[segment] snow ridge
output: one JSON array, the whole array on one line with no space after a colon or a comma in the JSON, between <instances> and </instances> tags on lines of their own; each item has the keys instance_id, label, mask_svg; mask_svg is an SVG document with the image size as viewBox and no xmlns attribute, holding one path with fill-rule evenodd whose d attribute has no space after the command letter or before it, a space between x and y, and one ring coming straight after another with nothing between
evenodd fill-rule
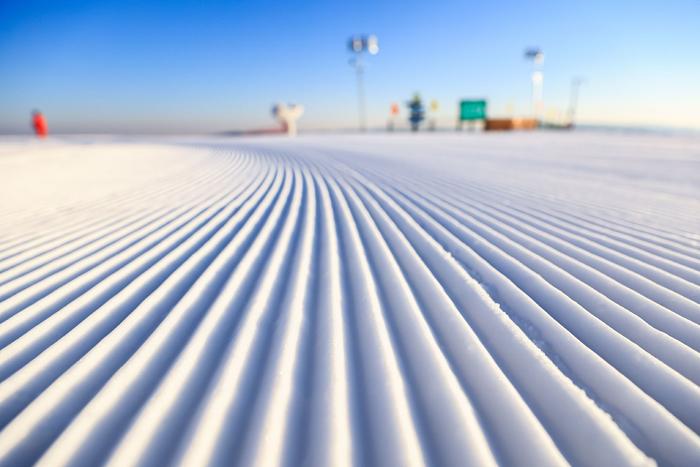
<instances>
[{"instance_id":1,"label":"snow ridge","mask_svg":"<svg viewBox=\"0 0 700 467\"><path fill-rule=\"evenodd\" d=\"M146 143L132 141L47 141L45 145L7 146L0 156L0 465L397 465L700 465L700 169L699 142L647 135L644 146L629 135L389 135L240 139L193 138Z\"/></svg>"}]
</instances>

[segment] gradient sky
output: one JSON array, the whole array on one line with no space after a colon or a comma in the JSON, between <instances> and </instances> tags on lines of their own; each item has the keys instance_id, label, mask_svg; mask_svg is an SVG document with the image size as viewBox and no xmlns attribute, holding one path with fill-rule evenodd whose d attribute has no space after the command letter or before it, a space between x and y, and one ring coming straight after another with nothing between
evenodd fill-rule
<instances>
[{"instance_id":1,"label":"gradient sky","mask_svg":"<svg viewBox=\"0 0 700 467\"><path fill-rule=\"evenodd\" d=\"M380 54L367 60L366 82L370 126L384 126L392 102L403 102L418 90L426 100L437 99L440 103L439 124L453 126L459 98L487 97L490 115L523 114L529 110L529 64L522 58L525 47L533 45L544 49L544 97L548 114L566 111L572 76L585 77L580 96L579 121L585 123L700 128L700 1L499 1L300 1L296 0L218 1L58 1L0 0L0 133L28 133L29 112L34 108L43 110L54 132L204 132L272 126L270 108L276 101L299 102L307 107L299 129L353 128L357 121L356 86L345 43L352 33L376 33L380 42Z\"/></svg>"}]
</instances>

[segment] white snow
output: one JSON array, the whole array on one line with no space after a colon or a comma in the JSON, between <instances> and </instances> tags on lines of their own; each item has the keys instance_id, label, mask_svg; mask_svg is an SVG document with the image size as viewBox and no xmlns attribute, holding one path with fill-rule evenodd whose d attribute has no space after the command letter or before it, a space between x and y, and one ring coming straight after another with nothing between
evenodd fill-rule
<instances>
[{"instance_id":1,"label":"white snow","mask_svg":"<svg viewBox=\"0 0 700 467\"><path fill-rule=\"evenodd\" d=\"M321 135L296 138L52 138L42 142L15 138L0 141L0 465L306 465L331 466L354 465L700 465L700 136L578 133Z\"/></svg>"}]
</instances>

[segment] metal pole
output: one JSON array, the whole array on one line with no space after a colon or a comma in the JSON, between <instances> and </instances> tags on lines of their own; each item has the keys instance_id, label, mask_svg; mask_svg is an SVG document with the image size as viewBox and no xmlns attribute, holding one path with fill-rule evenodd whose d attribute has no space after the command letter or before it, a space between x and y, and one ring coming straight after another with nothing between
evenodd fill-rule
<instances>
[{"instance_id":1,"label":"metal pole","mask_svg":"<svg viewBox=\"0 0 700 467\"><path fill-rule=\"evenodd\" d=\"M542 86L543 76L542 71L539 70L537 64L533 64L533 69L531 78L532 82L532 110L534 118L540 120L542 117Z\"/></svg>"},{"instance_id":2,"label":"metal pole","mask_svg":"<svg viewBox=\"0 0 700 467\"><path fill-rule=\"evenodd\" d=\"M543 74L541 68L544 59L544 55L539 48L528 48L525 53L525 58L532 61L532 72L531 76L532 94L532 113L534 118L541 121L543 108L542 93L542 88Z\"/></svg>"},{"instance_id":3,"label":"metal pole","mask_svg":"<svg viewBox=\"0 0 700 467\"><path fill-rule=\"evenodd\" d=\"M569 122L573 125L577 108L579 88L582 83L582 78L573 78L571 82L570 95L569 110L568 114Z\"/></svg>"},{"instance_id":4,"label":"metal pole","mask_svg":"<svg viewBox=\"0 0 700 467\"><path fill-rule=\"evenodd\" d=\"M355 67L358 92L358 113L359 129L362 133L367 130L366 105L364 85L364 70L363 55L365 51L372 55L376 55L379 51L378 40L373 34L368 36L355 36L351 37L348 44L350 49L354 54L354 58L350 60L350 64Z\"/></svg>"},{"instance_id":5,"label":"metal pole","mask_svg":"<svg viewBox=\"0 0 700 467\"><path fill-rule=\"evenodd\" d=\"M355 64L358 93L358 114L359 128L362 132L366 131L366 106L364 88L364 81L363 72L364 72L361 53L358 53L356 57Z\"/></svg>"},{"instance_id":6,"label":"metal pole","mask_svg":"<svg viewBox=\"0 0 700 467\"><path fill-rule=\"evenodd\" d=\"M537 91L536 76L537 70L534 61L533 61L531 77L531 112L534 118L537 118Z\"/></svg>"}]
</instances>

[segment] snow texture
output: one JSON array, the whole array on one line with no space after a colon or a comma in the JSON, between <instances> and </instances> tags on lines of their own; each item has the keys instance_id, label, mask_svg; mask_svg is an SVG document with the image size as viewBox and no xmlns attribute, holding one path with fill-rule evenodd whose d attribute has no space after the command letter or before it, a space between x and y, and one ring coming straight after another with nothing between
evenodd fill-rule
<instances>
[{"instance_id":1,"label":"snow texture","mask_svg":"<svg viewBox=\"0 0 700 467\"><path fill-rule=\"evenodd\" d=\"M700 146L698 137L585 133L329 135L285 138L58 138L40 141L5 138L0 149L0 466L303 465L317 466L504 465L700 465Z\"/></svg>"}]
</instances>

